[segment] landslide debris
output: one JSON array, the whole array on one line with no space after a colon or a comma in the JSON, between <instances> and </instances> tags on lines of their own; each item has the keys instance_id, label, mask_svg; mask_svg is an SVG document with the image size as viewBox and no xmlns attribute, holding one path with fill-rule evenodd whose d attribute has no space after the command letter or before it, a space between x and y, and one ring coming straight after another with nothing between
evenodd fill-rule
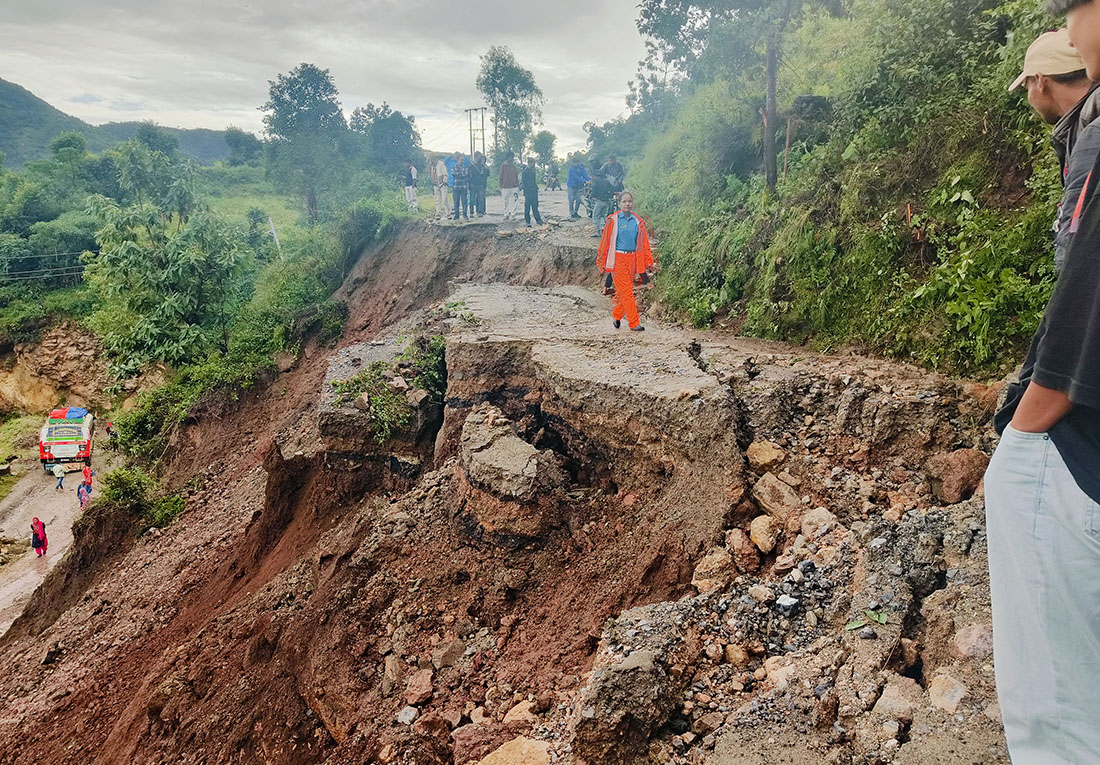
<instances>
[{"instance_id":1,"label":"landslide debris","mask_svg":"<svg viewBox=\"0 0 1100 765\"><path fill-rule=\"evenodd\" d=\"M543 263L507 266L474 235L413 230L392 258L357 272L345 288L356 324L333 355L312 349L272 387L287 392L273 401L248 400L180 437L177 466L204 463L181 520L158 535L142 536L81 588L72 605L37 634L20 634L0 647L3 666L39 669L0 676L0 763L41 762L508 763L513 762L664 763L1008 763L994 703L983 511L973 457L954 457L961 448L987 453L991 438L982 427L996 393L877 360L817 356L776 344L694 334L650 322L644 337L613 332L604 299L591 290L460 283L449 294L440 280L448 275L567 274L561 251L542 251ZM331 381L347 380L377 362L416 391L399 358L410 341L444 332L446 393L379 439L370 410L339 399ZM265 411L273 428L251 451L226 447ZM440 299L421 314L410 314L416 290L401 290L404 280ZM432 263L404 251L405 246L445 253Z\"/></svg>"}]
</instances>

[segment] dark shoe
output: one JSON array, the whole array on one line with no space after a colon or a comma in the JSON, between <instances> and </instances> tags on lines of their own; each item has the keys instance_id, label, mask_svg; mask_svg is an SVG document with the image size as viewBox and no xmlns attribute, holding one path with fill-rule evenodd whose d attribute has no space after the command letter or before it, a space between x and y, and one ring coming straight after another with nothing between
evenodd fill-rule
<instances>
[{"instance_id":1,"label":"dark shoe","mask_svg":"<svg viewBox=\"0 0 1100 765\"><path fill-rule=\"evenodd\" d=\"M644 326L639 325L639 326L631 328L631 331L640 332L645 330Z\"/></svg>"},{"instance_id":2,"label":"dark shoe","mask_svg":"<svg viewBox=\"0 0 1100 765\"><path fill-rule=\"evenodd\" d=\"M609 296L614 295L614 287L604 287L602 291L602 295Z\"/></svg>"},{"instance_id":3,"label":"dark shoe","mask_svg":"<svg viewBox=\"0 0 1100 765\"><path fill-rule=\"evenodd\" d=\"M613 319L613 324L616 329L619 329L621 326L621 320L617 319Z\"/></svg>"}]
</instances>

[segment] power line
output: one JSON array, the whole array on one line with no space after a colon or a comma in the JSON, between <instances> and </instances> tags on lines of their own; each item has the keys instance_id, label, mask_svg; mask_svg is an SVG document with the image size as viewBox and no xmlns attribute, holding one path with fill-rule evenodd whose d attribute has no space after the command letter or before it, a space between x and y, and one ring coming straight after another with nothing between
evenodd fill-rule
<instances>
[{"instance_id":1,"label":"power line","mask_svg":"<svg viewBox=\"0 0 1100 765\"><path fill-rule=\"evenodd\" d=\"M15 260L22 260L34 258L38 259L76 255L80 255L87 251L85 250L71 252L43 254L11 255L3 257L0 257L0 262Z\"/></svg>"},{"instance_id":2,"label":"power line","mask_svg":"<svg viewBox=\"0 0 1100 765\"><path fill-rule=\"evenodd\" d=\"M35 280L42 280L50 278L59 277L77 276L83 273L83 269L74 269L70 271L58 271L54 273L37 276L28 276L0 277L0 284L9 282Z\"/></svg>"},{"instance_id":3,"label":"power line","mask_svg":"<svg viewBox=\"0 0 1100 765\"><path fill-rule=\"evenodd\" d=\"M81 264L73 264L69 265L56 265L43 268L33 269L27 269L19 271L8 272L8 275L15 276L30 274L50 273L50 272L58 270L66 270L74 268L82 269L85 267Z\"/></svg>"}]
</instances>

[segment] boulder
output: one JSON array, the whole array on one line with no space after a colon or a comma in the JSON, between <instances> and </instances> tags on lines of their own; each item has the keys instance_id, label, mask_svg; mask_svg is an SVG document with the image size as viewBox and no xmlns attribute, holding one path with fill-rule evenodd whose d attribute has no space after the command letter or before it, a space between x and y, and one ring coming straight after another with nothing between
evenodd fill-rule
<instances>
[{"instance_id":1,"label":"boulder","mask_svg":"<svg viewBox=\"0 0 1100 765\"><path fill-rule=\"evenodd\" d=\"M735 667L739 668L747 666L750 662L750 657L748 651L742 644L731 643L724 646L724 655L725 661Z\"/></svg>"},{"instance_id":2,"label":"boulder","mask_svg":"<svg viewBox=\"0 0 1100 765\"><path fill-rule=\"evenodd\" d=\"M952 714L956 712L962 699L967 695L968 691L964 685L949 674L940 674L935 677L929 687L929 695L934 706Z\"/></svg>"},{"instance_id":3,"label":"boulder","mask_svg":"<svg viewBox=\"0 0 1100 765\"><path fill-rule=\"evenodd\" d=\"M765 473L754 486L752 492L753 497L764 512L775 519L781 525L785 525L789 519L801 510L801 502L796 493L786 484L781 481L772 473Z\"/></svg>"},{"instance_id":4,"label":"boulder","mask_svg":"<svg viewBox=\"0 0 1100 765\"><path fill-rule=\"evenodd\" d=\"M756 441L749 446L746 452L746 456L750 466L756 473L764 473L772 471L785 460L786 454L782 449L768 441Z\"/></svg>"},{"instance_id":5,"label":"boulder","mask_svg":"<svg viewBox=\"0 0 1100 765\"><path fill-rule=\"evenodd\" d=\"M550 743L543 741L539 741L523 737L518 737L503 745L481 760L477 765L547 765L550 761Z\"/></svg>"},{"instance_id":6,"label":"boulder","mask_svg":"<svg viewBox=\"0 0 1100 765\"><path fill-rule=\"evenodd\" d=\"M534 703L530 701L522 701L513 706L505 716L503 722L507 725L511 724L530 725L537 721L537 717L532 710Z\"/></svg>"},{"instance_id":7,"label":"boulder","mask_svg":"<svg viewBox=\"0 0 1100 765\"><path fill-rule=\"evenodd\" d=\"M920 695L921 691L920 686L910 678L899 676L895 676L888 681L873 708L873 713L889 720L896 720L906 727L913 722L914 704L911 699Z\"/></svg>"},{"instance_id":8,"label":"boulder","mask_svg":"<svg viewBox=\"0 0 1100 765\"><path fill-rule=\"evenodd\" d=\"M955 504L971 497L983 478L989 459L984 453L975 449L960 449L953 452L937 454L930 458L924 466L935 497L944 504Z\"/></svg>"},{"instance_id":9,"label":"boulder","mask_svg":"<svg viewBox=\"0 0 1100 765\"><path fill-rule=\"evenodd\" d=\"M568 483L568 477L551 450L540 451L520 438L514 433L508 420L497 407L482 406L468 415L462 430L461 441L461 463L470 483L480 489L501 498L523 501L534 501L539 494L564 488Z\"/></svg>"},{"instance_id":10,"label":"boulder","mask_svg":"<svg viewBox=\"0 0 1100 765\"><path fill-rule=\"evenodd\" d=\"M726 548L715 548L697 564L692 580L692 585L696 587L700 593L708 592L723 588L729 585L735 573L733 557Z\"/></svg>"},{"instance_id":11,"label":"boulder","mask_svg":"<svg viewBox=\"0 0 1100 765\"><path fill-rule=\"evenodd\" d=\"M808 540L814 540L823 536L837 526L838 518L824 507L818 507L804 514L801 521L801 527L802 535Z\"/></svg>"},{"instance_id":12,"label":"boulder","mask_svg":"<svg viewBox=\"0 0 1100 765\"><path fill-rule=\"evenodd\" d=\"M420 735L444 739L449 739L451 730L451 726L447 720L440 714L436 712L430 712L415 720L412 727L414 732Z\"/></svg>"},{"instance_id":13,"label":"boulder","mask_svg":"<svg viewBox=\"0 0 1100 765\"><path fill-rule=\"evenodd\" d=\"M461 659L465 652L466 648L466 644L460 638L455 640L447 641L439 645L432 654L432 663L435 669L440 669L453 666Z\"/></svg>"},{"instance_id":14,"label":"boulder","mask_svg":"<svg viewBox=\"0 0 1100 765\"><path fill-rule=\"evenodd\" d=\"M742 572L749 573L757 571L760 565L760 557L757 548L752 542L747 534L742 529L736 528L726 531L726 546L729 551L738 570Z\"/></svg>"},{"instance_id":15,"label":"boulder","mask_svg":"<svg viewBox=\"0 0 1100 765\"><path fill-rule=\"evenodd\" d=\"M769 554L774 550L780 534L781 528L771 516L761 515L751 521L749 535L750 539L763 554Z\"/></svg>"},{"instance_id":16,"label":"boulder","mask_svg":"<svg viewBox=\"0 0 1100 765\"><path fill-rule=\"evenodd\" d=\"M952 647L957 657L979 660L991 656L993 651L993 643L992 626L988 623L966 625L957 631L952 642Z\"/></svg>"},{"instance_id":17,"label":"boulder","mask_svg":"<svg viewBox=\"0 0 1100 765\"><path fill-rule=\"evenodd\" d=\"M424 669L416 672L410 677L406 686L404 697L407 704L413 706L421 704L430 699L434 691L433 682L433 671L430 669Z\"/></svg>"}]
</instances>

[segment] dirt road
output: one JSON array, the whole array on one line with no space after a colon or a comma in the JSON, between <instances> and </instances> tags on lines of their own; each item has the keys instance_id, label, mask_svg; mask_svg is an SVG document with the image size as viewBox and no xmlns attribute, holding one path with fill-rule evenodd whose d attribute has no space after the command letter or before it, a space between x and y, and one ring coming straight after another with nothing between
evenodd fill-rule
<instances>
[{"instance_id":1,"label":"dirt road","mask_svg":"<svg viewBox=\"0 0 1100 765\"><path fill-rule=\"evenodd\" d=\"M4 633L21 612L26 602L53 566L57 564L72 543L71 525L81 512L75 491L81 480L79 471L70 472L65 478L63 491L56 491L56 479L43 471L34 463L23 462L25 472L14 489L0 504L0 536L29 540L31 520L37 516L47 525L48 553L39 559L31 548L18 558L0 569L0 636ZM105 471L106 462L101 460L96 463L97 481Z\"/></svg>"}]
</instances>

